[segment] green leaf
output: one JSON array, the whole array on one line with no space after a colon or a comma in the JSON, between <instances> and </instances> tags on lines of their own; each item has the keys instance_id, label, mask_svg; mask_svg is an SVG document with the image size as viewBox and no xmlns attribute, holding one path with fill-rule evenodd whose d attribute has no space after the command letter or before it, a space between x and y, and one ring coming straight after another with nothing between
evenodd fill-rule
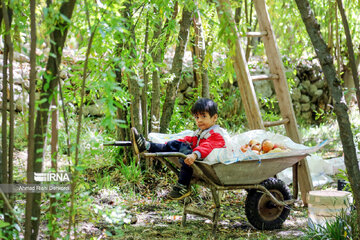
<instances>
[{"instance_id":1,"label":"green leaf","mask_svg":"<svg viewBox=\"0 0 360 240\"><path fill-rule=\"evenodd\" d=\"M10 225L10 223L2 221L1 219L0 221L0 228L2 228L6 227Z\"/></svg>"}]
</instances>

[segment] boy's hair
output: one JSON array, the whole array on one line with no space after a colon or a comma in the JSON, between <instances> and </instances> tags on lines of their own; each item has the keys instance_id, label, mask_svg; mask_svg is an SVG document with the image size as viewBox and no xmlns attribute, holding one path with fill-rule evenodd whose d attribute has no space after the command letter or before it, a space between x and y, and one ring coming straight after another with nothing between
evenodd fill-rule
<instances>
[{"instance_id":1,"label":"boy's hair","mask_svg":"<svg viewBox=\"0 0 360 240\"><path fill-rule=\"evenodd\" d=\"M196 101L191 110L191 111L193 115L208 112L210 116L211 117L217 114L217 105L213 100L206 98L200 98L200 99Z\"/></svg>"}]
</instances>

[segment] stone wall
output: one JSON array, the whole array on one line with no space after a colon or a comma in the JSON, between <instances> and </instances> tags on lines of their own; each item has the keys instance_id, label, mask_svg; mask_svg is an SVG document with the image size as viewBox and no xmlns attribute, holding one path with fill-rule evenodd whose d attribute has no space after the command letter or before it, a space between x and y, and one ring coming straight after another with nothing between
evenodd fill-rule
<instances>
[{"instance_id":1,"label":"stone wall","mask_svg":"<svg viewBox=\"0 0 360 240\"><path fill-rule=\"evenodd\" d=\"M318 114L328 114L331 110L331 100L326 82L318 64L312 62L304 61L296 66L296 75L293 74L293 69L287 69L286 71L292 75L289 80L290 92L296 116L301 118L309 123L315 123L321 121ZM262 111L270 111L277 113L279 112L278 105L274 103L274 108L270 109L268 104L264 103L267 101L261 101L261 99L273 99L273 102L276 103L276 96L272 81L270 80L254 81L254 87L259 100L259 105ZM193 97L194 87L194 82L192 73L186 73L179 86L178 96L180 104L185 104L185 100ZM238 114L239 112L241 102L241 98L237 90L237 81L232 84L227 82L222 85L222 90L229 93L230 97L234 98L233 94L237 94L238 101L232 100L229 106L224 106L229 114ZM261 67L261 69L250 69L251 75L268 74L268 72L266 67ZM231 111L227 108L233 108Z\"/></svg>"}]
</instances>

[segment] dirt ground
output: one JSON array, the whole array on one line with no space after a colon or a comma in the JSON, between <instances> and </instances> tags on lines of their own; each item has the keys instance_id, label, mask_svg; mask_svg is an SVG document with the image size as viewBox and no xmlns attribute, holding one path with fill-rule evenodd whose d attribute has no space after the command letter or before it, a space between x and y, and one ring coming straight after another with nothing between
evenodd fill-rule
<instances>
[{"instance_id":1,"label":"dirt ground","mask_svg":"<svg viewBox=\"0 0 360 240\"><path fill-rule=\"evenodd\" d=\"M96 197L98 204L106 204L113 209L120 205L124 206L123 210L124 221L119 224L110 224L106 221L99 222L94 224L85 224L81 226L82 232L86 234L88 238L93 237L104 239L124 239L128 240L143 239L212 239L212 221L204 218L188 214L185 227L182 226L182 211L183 203L178 201L174 202L164 202L161 197L157 198L123 199L112 196L104 196L108 193L101 193ZM216 239L300 239L304 234L303 230L307 227L307 208L301 207L301 201L296 202L293 207L288 218L284 223L282 229L270 231L260 231L252 227L247 221L244 208L246 195L246 191L242 190L226 192L223 198L220 219L216 233ZM212 200L208 196L205 189L200 188L194 197L191 197L192 204L203 209L208 212L212 211Z\"/></svg>"}]
</instances>

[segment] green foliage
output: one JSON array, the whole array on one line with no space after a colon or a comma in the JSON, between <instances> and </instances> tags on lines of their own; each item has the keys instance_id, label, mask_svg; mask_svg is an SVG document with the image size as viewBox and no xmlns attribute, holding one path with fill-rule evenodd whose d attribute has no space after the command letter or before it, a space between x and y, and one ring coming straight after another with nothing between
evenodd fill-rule
<instances>
[{"instance_id":1,"label":"green foliage","mask_svg":"<svg viewBox=\"0 0 360 240\"><path fill-rule=\"evenodd\" d=\"M120 171L122 174L126 182L126 184L128 184L131 186L139 186L143 183L143 179L141 169L139 163L138 165L134 159L133 161L131 161L129 165L126 165L120 161L121 166Z\"/></svg>"},{"instance_id":2,"label":"green foliage","mask_svg":"<svg viewBox=\"0 0 360 240\"><path fill-rule=\"evenodd\" d=\"M311 226L306 229L304 239L309 239L318 240L329 239L346 240L359 239L360 235L360 229L357 223L357 215L356 211L353 211L349 214L344 211L342 211L335 219L331 220L327 220L323 226L319 225Z\"/></svg>"}]
</instances>

